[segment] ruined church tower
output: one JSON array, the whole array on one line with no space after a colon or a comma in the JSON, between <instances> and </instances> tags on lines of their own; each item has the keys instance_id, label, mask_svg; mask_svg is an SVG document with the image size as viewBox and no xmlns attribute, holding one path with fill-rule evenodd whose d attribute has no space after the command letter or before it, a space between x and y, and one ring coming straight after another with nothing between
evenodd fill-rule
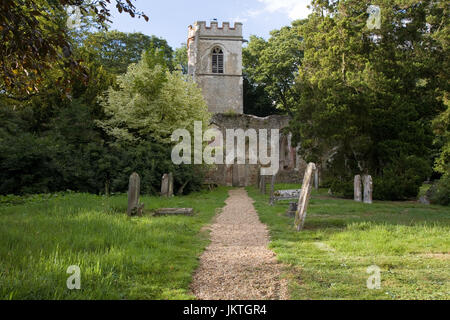
<instances>
[{"instance_id":1,"label":"ruined church tower","mask_svg":"<svg viewBox=\"0 0 450 320\"><path fill-rule=\"evenodd\" d=\"M224 113L233 112L237 114L243 114L243 86L242 63L242 44L244 40L242 34L242 23L236 23L232 28L228 22L223 22L222 28L214 21L207 26L205 21L197 21L193 26L189 26L189 32L187 44L188 48L188 72L199 86L201 88L210 112L215 113Z\"/></svg>"}]
</instances>

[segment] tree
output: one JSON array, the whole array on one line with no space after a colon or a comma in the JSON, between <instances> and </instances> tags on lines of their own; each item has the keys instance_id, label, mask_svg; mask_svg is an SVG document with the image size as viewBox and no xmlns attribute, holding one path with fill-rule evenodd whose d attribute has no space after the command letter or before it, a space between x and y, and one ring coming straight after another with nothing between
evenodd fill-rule
<instances>
[{"instance_id":1,"label":"tree","mask_svg":"<svg viewBox=\"0 0 450 320\"><path fill-rule=\"evenodd\" d=\"M110 9L106 6L112 0L102 0L93 2L86 0L5 0L0 3L0 93L19 99L24 99L39 91L39 86L45 76L43 73L57 64L75 72L84 72L80 61L72 58L72 48L68 34L67 21L68 15L64 8L70 5L79 7L82 14L91 14L95 23L102 28L106 28L109 21ZM115 0L117 11L126 12L133 17L137 16L149 20L146 15L137 11L131 0Z\"/></svg>"},{"instance_id":2,"label":"tree","mask_svg":"<svg viewBox=\"0 0 450 320\"><path fill-rule=\"evenodd\" d=\"M334 191L343 191L345 185L350 185L353 174L367 172L374 175L375 197L386 199L400 199L416 196L420 185L430 175L432 140L431 121L444 107L439 98L449 79L440 70L442 61L447 60L444 48L430 36L438 30L444 18L443 10L439 9L437 3L432 1L403 1L387 0L378 2L382 13L382 29L367 29L367 6L365 2L352 1L313 1L313 12L306 23L300 27L304 39L303 44L304 56L295 87L300 96L295 118L292 124L295 140L300 142L303 158L315 161L328 160L330 182ZM434 22L428 20L432 14L436 18Z\"/></svg>"},{"instance_id":3,"label":"tree","mask_svg":"<svg viewBox=\"0 0 450 320\"><path fill-rule=\"evenodd\" d=\"M111 87L108 91L106 97L100 101L108 118L104 121L99 121L99 125L109 134L121 142L134 142L148 140L164 144L171 144L170 139L172 133L177 129L187 129L193 133L193 120L203 121L204 126L208 125L209 115L206 104L200 90L192 80L178 72L170 72L166 64L163 51L156 49L151 49L142 56L142 60L138 64L130 65L126 74L117 77L118 89Z\"/></svg>"},{"instance_id":4,"label":"tree","mask_svg":"<svg viewBox=\"0 0 450 320\"><path fill-rule=\"evenodd\" d=\"M293 115L297 93L293 88L295 82L295 78L303 57L301 46L303 38L300 31L300 27L305 21L300 20L292 22L292 26L283 27L279 30L272 31L270 39L266 41L261 37L251 36L248 46L243 51L244 74L248 79L250 84L253 83L264 88L270 99L275 102L276 107L291 115Z\"/></svg>"},{"instance_id":5,"label":"tree","mask_svg":"<svg viewBox=\"0 0 450 320\"><path fill-rule=\"evenodd\" d=\"M253 115L261 117L264 117L282 112L281 110L277 109L275 103L271 100L263 86L259 85L244 75L243 84L244 98L244 113Z\"/></svg>"}]
</instances>

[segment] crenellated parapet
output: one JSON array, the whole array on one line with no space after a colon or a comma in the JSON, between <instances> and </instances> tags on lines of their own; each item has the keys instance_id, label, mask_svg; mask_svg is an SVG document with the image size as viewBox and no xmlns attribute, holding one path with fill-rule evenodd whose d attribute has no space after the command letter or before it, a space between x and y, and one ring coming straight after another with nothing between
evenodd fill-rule
<instances>
[{"instance_id":1,"label":"crenellated parapet","mask_svg":"<svg viewBox=\"0 0 450 320\"><path fill-rule=\"evenodd\" d=\"M221 26L219 26L219 22L211 21L209 26L206 21L196 21L193 26L189 26L189 37L193 37L197 34L200 36L229 37L242 38L242 23L238 22L235 22L233 28L229 22L223 22Z\"/></svg>"}]
</instances>

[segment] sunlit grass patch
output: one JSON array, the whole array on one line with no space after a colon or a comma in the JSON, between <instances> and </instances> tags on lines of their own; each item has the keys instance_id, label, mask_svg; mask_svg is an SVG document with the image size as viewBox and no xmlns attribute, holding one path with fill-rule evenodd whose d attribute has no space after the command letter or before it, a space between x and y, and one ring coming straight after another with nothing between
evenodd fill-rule
<instances>
[{"instance_id":1,"label":"sunlit grass patch","mask_svg":"<svg viewBox=\"0 0 450 320\"><path fill-rule=\"evenodd\" d=\"M44 199L33 197L0 206L0 299L188 299L193 297L188 292L192 274L198 264L198 257L208 243L207 233L199 231L212 219L218 209L223 207L228 188L219 188L211 192L202 192L175 198L141 197L146 209L162 207L191 207L195 209L195 216L129 218L126 214L127 201L126 194L109 197L75 193L55 195ZM67 290L66 282L70 275L65 272L70 265L78 265L81 270L81 290Z\"/></svg>"},{"instance_id":2,"label":"sunlit grass patch","mask_svg":"<svg viewBox=\"0 0 450 320\"><path fill-rule=\"evenodd\" d=\"M413 202L375 202L369 205L348 200L332 198L326 195L326 190L314 191L309 206L304 231L296 232L293 225L293 219L285 215L288 205L288 201L280 202L272 207L268 205L269 195L261 195L256 188L249 187L248 190L262 221L269 226L271 237L271 247L277 255L279 261L287 265L287 276L290 280L290 290L292 299L450 299L450 260L444 258L450 251L450 211L448 207L423 205ZM366 271L370 265L377 265L381 270L381 288L372 290L367 288L366 281L370 275ZM284 185L276 185L278 189L287 187Z\"/></svg>"}]
</instances>

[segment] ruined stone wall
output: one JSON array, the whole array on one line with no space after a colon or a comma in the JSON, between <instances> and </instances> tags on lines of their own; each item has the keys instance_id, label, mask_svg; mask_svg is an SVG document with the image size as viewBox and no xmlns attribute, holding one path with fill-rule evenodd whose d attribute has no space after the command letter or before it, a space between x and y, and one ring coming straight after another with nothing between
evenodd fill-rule
<instances>
[{"instance_id":1,"label":"ruined stone wall","mask_svg":"<svg viewBox=\"0 0 450 320\"><path fill-rule=\"evenodd\" d=\"M306 167L306 163L297 156L297 149L290 144L290 134L282 129L288 126L290 119L288 116L276 115L265 117L259 117L251 115L227 114L214 114L211 120L211 125L220 130L225 138L226 136L226 129L241 129L243 130L254 129L258 132L259 129L267 129L268 137L269 142L271 129L280 129L280 170L276 178L277 183L301 183L304 171ZM258 179L260 164L250 164L247 157L246 164L220 165L215 166L208 174L205 183L212 184L232 186L243 186L256 185ZM246 144L247 152L248 157L248 144Z\"/></svg>"}]
</instances>

